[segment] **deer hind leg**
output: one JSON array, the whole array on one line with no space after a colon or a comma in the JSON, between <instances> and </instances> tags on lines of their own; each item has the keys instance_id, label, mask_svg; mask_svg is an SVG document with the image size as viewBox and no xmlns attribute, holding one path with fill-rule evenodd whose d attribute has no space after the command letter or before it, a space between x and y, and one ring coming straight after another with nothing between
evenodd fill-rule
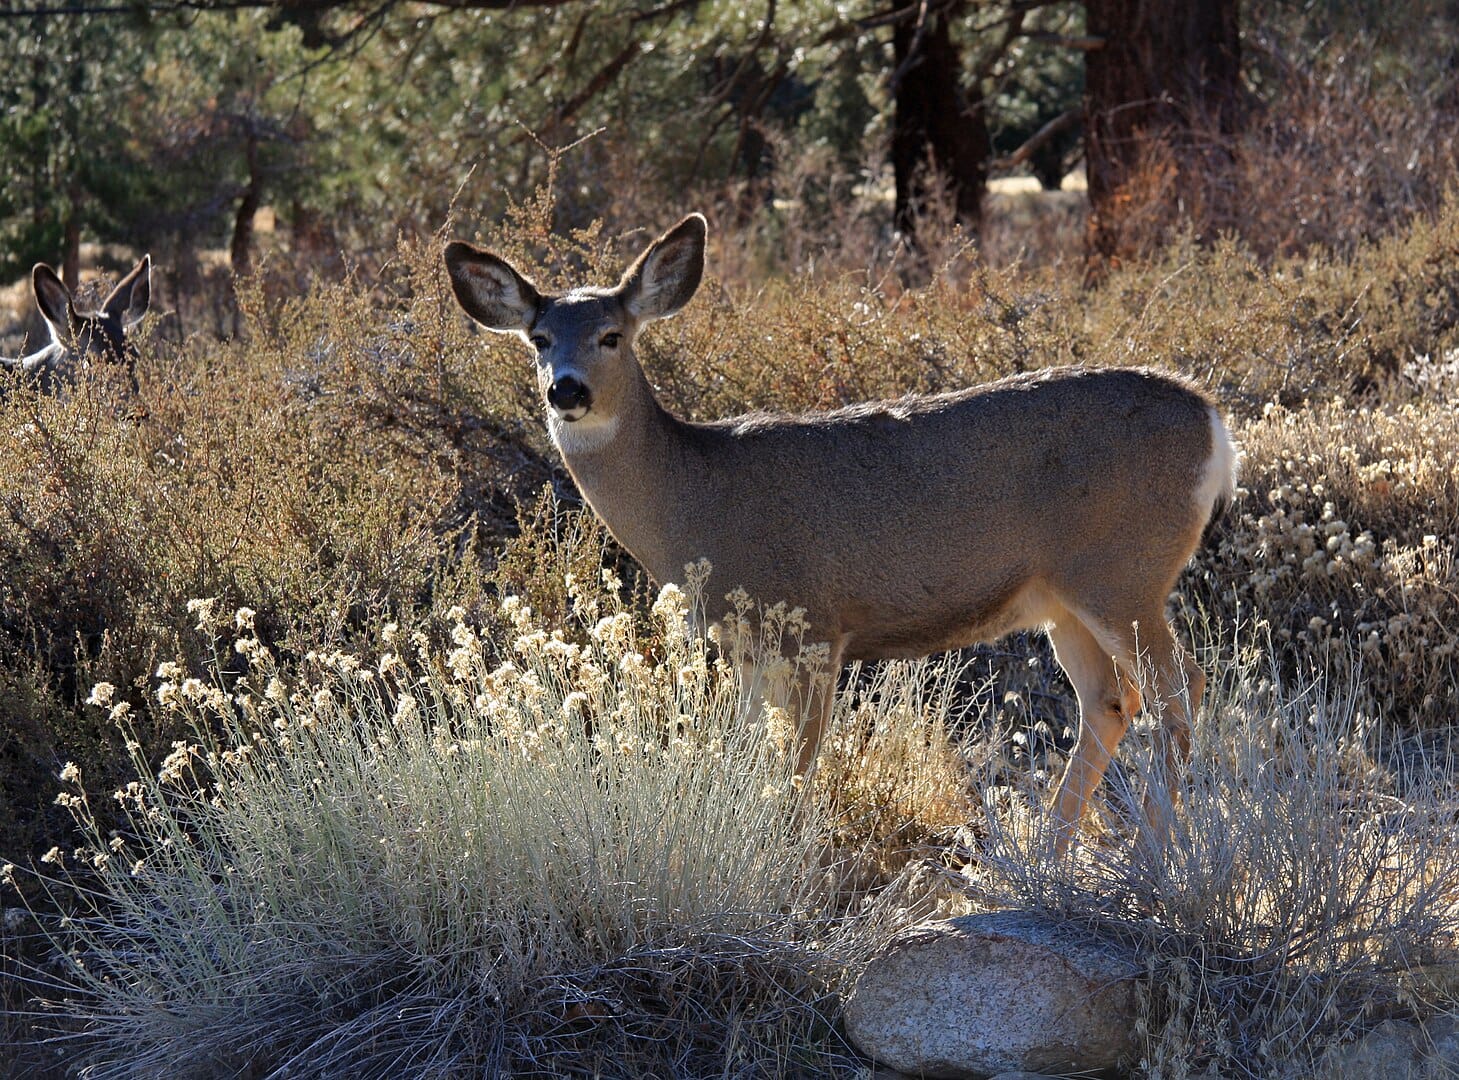
<instances>
[{"instance_id":1,"label":"deer hind leg","mask_svg":"<svg viewBox=\"0 0 1459 1080\"><path fill-rule=\"evenodd\" d=\"M1179 644L1161 612L1155 612L1140 622L1141 660L1153 678L1153 689L1158 696L1159 726L1156 733L1157 759L1163 771L1156 774L1160 778L1159 790L1148 791L1145 802L1146 818L1160 839L1168 836L1173 798L1172 782L1190 756L1193 721L1203 695L1206 681L1201 669Z\"/></svg>"},{"instance_id":2,"label":"deer hind leg","mask_svg":"<svg viewBox=\"0 0 1459 1080\"><path fill-rule=\"evenodd\" d=\"M1150 677L1149 687L1158 702L1159 727L1156 735L1158 758L1164 768L1162 791L1148 791L1143 805L1148 823L1159 840L1169 836L1171 801L1169 783L1190 756L1192 722L1205 688L1205 676L1176 640L1159 607L1121 625L1119 630L1091 625L1068 612L1050 631L1058 660L1067 673L1079 699L1081 719L1078 741L1055 799L1056 851L1064 851L1132 718L1142 708L1141 679Z\"/></svg>"},{"instance_id":3,"label":"deer hind leg","mask_svg":"<svg viewBox=\"0 0 1459 1080\"><path fill-rule=\"evenodd\" d=\"M1065 770L1052 805L1056 833L1055 852L1063 853L1085 813L1091 796L1100 783L1118 745L1140 705L1139 689L1111 650L1103 645L1091 630L1072 613L1066 612L1048 630L1057 658L1074 687L1079 702L1080 722L1075 748Z\"/></svg>"}]
</instances>

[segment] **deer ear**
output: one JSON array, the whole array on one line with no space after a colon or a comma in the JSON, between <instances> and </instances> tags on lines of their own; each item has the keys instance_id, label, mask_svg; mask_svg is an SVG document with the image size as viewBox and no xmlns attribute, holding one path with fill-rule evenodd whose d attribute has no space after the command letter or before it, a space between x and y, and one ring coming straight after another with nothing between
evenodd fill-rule
<instances>
[{"instance_id":1,"label":"deer ear","mask_svg":"<svg viewBox=\"0 0 1459 1080\"><path fill-rule=\"evenodd\" d=\"M117 318L122 322L124 329L131 329L144 317L150 305L150 255L144 255L134 269L118 283L102 304L102 311Z\"/></svg>"},{"instance_id":2,"label":"deer ear","mask_svg":"<svg viewBox=\"0 0 1459 1080\"><path fill-rule=\"evenodd\" d=\"M444 259L455 296L462 307L475 321L489 329L501 332L526 332L534 322L541 307L541 296L533 283L498 255L455 240L445 246Z\"/></svg>"},{"instance_id":3,"label":"deer ear","mask_svg":"<svg viewBox=\"0 0 1459 1080\"><path fill-rule=\"evenodd\" d=\"M39 262L33 269L32 276L33 287L38 307L52 330L53 336L58 341L73 328L75 313L70 292L62 281L50 267Z\"/></svg>"},{"instance_id":4,"label":"deer ear","mask_svg":"<svg viewBox=\"0 0 1459 1080\"><path fill-rule=\"evenodd\" d=\"M696 213L689 215L647 248L624 274L617 290L629 311L640 323L673 315L689 302L697 289L703 274L707 224L703 216Z\"/></svg>"}]
</instances>

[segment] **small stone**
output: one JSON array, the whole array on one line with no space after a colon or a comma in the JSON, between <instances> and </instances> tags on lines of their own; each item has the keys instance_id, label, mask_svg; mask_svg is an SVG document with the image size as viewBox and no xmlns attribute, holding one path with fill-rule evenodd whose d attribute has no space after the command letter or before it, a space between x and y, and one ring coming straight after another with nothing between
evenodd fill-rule
<instances>
[{"instance_id":1,"label":"small stone","mask_svg":"<svg viewBox=\"0 0 1459 1080\"><path fill-rule=\"evenodd\" d=\"M1388 1019L1355 1041L1332 1047L1323 1056L1324 1076L1331 1080L1372 1080L1391 1077L1418 1080L1423 1075L1421 1067L1423 1034L1415 1024Z\"/></svg>"},{"instance_id":2,"label":"small stone","mask_svg":"<svg viewBox=\"0 0 1459 1080\"><path fill-rule=\"evenodd\" d=\"M1441 1015L1423 1025L1427 1036L1436 1049L1448 1051L1459 1051L1459 1016L1449 1015Z\"/></svg>"}]
</instances>

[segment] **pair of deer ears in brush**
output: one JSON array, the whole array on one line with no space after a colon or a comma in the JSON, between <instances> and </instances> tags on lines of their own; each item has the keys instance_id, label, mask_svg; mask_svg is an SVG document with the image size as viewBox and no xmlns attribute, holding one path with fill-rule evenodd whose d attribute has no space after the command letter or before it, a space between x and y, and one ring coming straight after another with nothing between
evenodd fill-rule
<instances>
[{"instance_id":1,"label":"pair of deer ears in brush","mask_svg":"<svg viewBox=\"0 0 1459 1080\"><path fill-rule=\"evenodd\" d=\"M703 276L707 224L703 215L690 214L648 247L624 273L616 288L592 291L594 295L617 296L637 324L673 315L691 299ZM461 306L475 321L492 330L525 334L535 323L547 298L528 278L500 256L462 241L453 241L444 248L444 257L453 290Z\"/></svg>"},{"instance_id":2,"label":"pair of deer ears in brush","mask_svg":"<svg viewBox=\"0 0 1459 1080\"><path fill-rule=\"evenodd\" d=\"M124 347L126 333L137 325L149 309L151 295L149 255L144 255L94 311L79 310L70 291L55 271L45 264L37 264L32 271L32 281L37 304L51 331L53 340L63 345L90 340L91 345L111 350L120 356Z\"/></svg>"}]
</instances>

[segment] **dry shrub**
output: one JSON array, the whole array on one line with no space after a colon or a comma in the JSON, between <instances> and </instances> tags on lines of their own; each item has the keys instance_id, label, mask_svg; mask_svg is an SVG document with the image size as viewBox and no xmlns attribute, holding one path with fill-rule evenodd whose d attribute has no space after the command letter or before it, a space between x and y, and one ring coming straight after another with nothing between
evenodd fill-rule
<instances>
[{"instance_id":1,"label":"dry shrub","mask_svg":"<svg viewBox=\"0 0 1459 1080\"><path fill-rule=\"evenodd\" d=\"M774 710L753 711L736 673L686 629L693 596L665 589L648 620L634 615L611 590L576 589L580 646L544 624L515 596L501 604L509 635L488 646L456 610L447 654L389 624L367 653L312 653L290 674L254 633L254 611L236 613L234 649L250 663L246 678L207 682L165 663L155 700L189 719L192 733L153 772L135 740L128 745L139 778L117 791L124 828L112 835L98 819L78 768L67 766L61 798L84 837L77 850L49 853L39 881L71 915L55 933L64 964L52 980L67 989L55 1021L74 1032L80 1064L113 1077L216 1074L423 1077L467 1069L491 1075L555 1075L594 1060L603 1076L682 1075L824 1076L846 1060L825 1019L839 975L809 946L827 931L815 845L822 819L793 776L795 756L765 734ZM134 711L104 684L91 697L126 728ZM222 616L213 605L193 605L210 630Z\"/></svg>"},{"instance_id":2,"label":"dry shrub","mask_svg":"<svg viewBox=\"0 0 1459 1080\"><path fill-rule=\"evenodd\" d=\"M1255 248L1268 255L1299 253L1318 246L1341 251L1399 229L1415 216L1435 212L1451 184L1459 154L1459 138L1449 120L1459 87L1444 55L1428 47L1433 35L1450 35L1452 14L1423 3L1385 12L1380 24L1344 31L1316 25L1327 13L1308 11L1312 26L1293 9L1254 23L1246 41L1253 81L1265 106L1251 121L1237 148L1237 184L1245 199L1237 227Z\"/></svg>"},{"instance_id":3,"label":"dry shrub","mask_svg":"<svg viewBox=\"0 0 1459 1080\"><path fill-rule=\"evenodd\" d=\"M239 351L219 350L204 360L219 365L216 373L193 369L187 378L162 386L147 377L130 413L120 415L98 383L86 382L69 397L46 399L17 395L5 405L0 450L10 465L0 485L8 516L0 526L0 544L7 570L0 603L1 650L20 671L31 657L38 689L74 710L91 679L106 679L138 695L162 651L173 651L189 597L250 595L278 633L297 628L311 638L330 640L429 595L429 576L442 553L442 538L430 527L451 503L447 476L396 459L386 468L372 467L370 448L312 425L310 412L283 386L267 349L255 348L241 364ZM91 765L105 756L95 747L82 757Z\"/></svg>"},{"instance_id":4,"label":"dry shrub","mask_svg":"<svg viewBox=\"0 0 1459 1080\"><path fill-rule=\"evenodd\" d=\"M402 243L398 278L370 291L351 281L321 284L308 296L277 303L256 285L239 295L248 333L244 340L151 350L141 358L136 395L104 378L83 378L70 394L47 398L17 386L0 405L0 503L6 510L0 522L0 658L7 686L26 701L0 743L0 850L42 850L58 823L32 781L70 756L101 777L119 761L79 704L93 681L111 681L142 707L147 679L161 658L182 648L195 668L207 657L184 632L188 599L249 600L270 632L293 655L366 637L385 619L428 625L455 602L473 603L491 588L482 576L500 539L516 529L516 503L555 474L519 358L506 342L474 338L445 286L436 241ZM171 730L163 720L142 732L149 754L163 753Z\"/></svg>"},{"instance_id":5,"label":"dry shrub","mask_svg":"<svg viewBox=\"0 0 1459 1080\"><path fill-rule=\"evenodd\" d=\"M1181 131L1142 138L1103 219L1114 235L1112 250L1124 261L1150 259L1184 230L1211 242L1222 236L1235 236L1263 262L1321 251L1347 253L1438 211L1459 162L1459 139L1450 120L1459 91L1453 72L1424 45L1428 34L1452 35L1451 15L1419 3L1385 13L1382 27L1335 31L1315 25L1325 13L1316 9L1268 11L1250 20L1243 42L1246 57L1247 109L1236 134L1225 132L1212 118L1193 116Z\"/></svg>"},{"instance_id":6,"label":"dry shrub","mask_svg":"<svg viewBox=\"0 0 1459 1080\"><path fill-rule=\"evenodd\" d=\"M1082 327L1077 354L1098 363L1172 365L1213 385L1229 409L1247 414L1274 400L1294 408L1307 400L1357 393L1402 402L1418 388L1412 372L1459 345L1459 199L1447 198L1435 215L1415 217L1405 228L1342 254L1317 250L1302 258L1265 262L1246 244L1228 238L1207 247L1185 233L1155 258L1111 274L1098 290L1064 299L1065 313Z\"/></svg>"},{"instance_id":7,"label":"dry shrub","mask_svg":"<svg viewBox=\"0 0 1459 1080\"><path fill-rule=\"evenodd\" d=\"M1360 657L1364 686L1389 717L1414 726L1450 724L1459 712L1459 627L1453 600L1459 593L1459 440L1459 412L1453 400L1421 399L1389 408L1358 407L1338 399L1295 411L1273 406L1239 433L1246 455L1241 485L1246 493L1212 545L1199 556L1198 602L1226 625L1255 616L1271 626L1276 651L1290 666L1354 652Z\"/></svg>"},{"instance_id":8,"label":"dry shrub","mask_svg":"<svg viewBox=\"0 0 1459 1080\"><path fill-rule=\"evenodd\" d=\"M1158 1078L1216 1075L1235 1077L1320 1076L1322 1052L1388 1018L1424 1017L1459 1004L1423 975L1424 965L1452 958L1459 943L1459 850L1451 757L1445 752L1395 770L1396 729L1369 712L1357 662L1345 655L1287 682L1267 643L1256 638L1223 648L1187 770L1173 782L1159 773L1139 740L1128 740L1106 798L1124 802L1123 824L1057 862L1041 857L1047 834L1026 810L1037 791L1016 799L986 799L981 829L970 830L972 849L965 873L971 894L987 907L1031 906L1089 926L1136 949L1146 966L1139 1031L1146 1049L1139 1075ZM1178 797L1170 842L1153 846L1135 825L1143 792Z\"/></svg>"},{"instance_id":9,"label":"dry shrub","mask_svg":"<svg viewBox=\"0 0 1459 1080\"><path fill-rule=\"evenodd\" d=\"M743 298L721 285L710 304L700 300L677 318L656 326L639 344L639 357L669 408L682 415L703 420L758 409L785 411L833 408L860 401L971 385L1016 371L1040 367L1072 355L1069 331L1053 294L1023 288L1012 272L974 267L963 281L941 274L923 290L891 293L868 285L860 274L825 280L813 275L766 283Z\"/></svg>"}]
</instances>

